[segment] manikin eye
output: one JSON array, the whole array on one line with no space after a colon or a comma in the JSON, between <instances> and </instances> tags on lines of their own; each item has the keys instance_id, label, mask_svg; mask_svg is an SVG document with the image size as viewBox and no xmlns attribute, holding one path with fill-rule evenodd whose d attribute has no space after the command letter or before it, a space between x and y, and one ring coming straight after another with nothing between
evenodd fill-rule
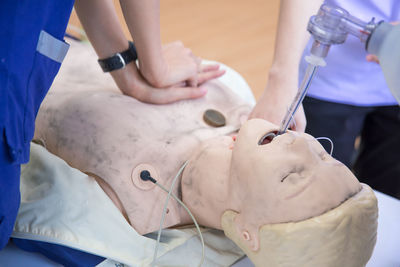
<instances>
[{"instance_id":1,"label":"manikin eye","mask_svg":"<svg viewBox=\"0 0 400 267\"><path fill-rule=\"evenodd\" d=\"M275 130L274 132L270 132L266 134L258 141L258 145L265 145L271 143L273 139L277 136L277 132Z\"/></svg>"}]
</instances>

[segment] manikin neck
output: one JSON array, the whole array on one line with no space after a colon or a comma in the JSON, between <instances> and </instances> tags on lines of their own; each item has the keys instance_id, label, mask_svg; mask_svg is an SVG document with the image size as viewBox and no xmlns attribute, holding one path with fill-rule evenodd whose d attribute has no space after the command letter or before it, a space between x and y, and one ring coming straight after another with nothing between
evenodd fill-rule
<instances>
[{"instance_id":1,"label":"manikin neck","mask_svg":"<svg viewBox=\"0 0 400 267\"><path fill-rule=\"evenodd\" d=\"M183 201L188 207L194 215L200 225L222 230L221 223L221 217L226 210L232 210L237 211L237 209L230 200L229 194L230 194L229 186L230 161L224 161L225 164L220 164L217 169L212 170L213 175L204 175L211 172L204 171L206 167L191 163L189 163L182 175L182 197ZM190 219L183 209L181 215L185 222Z\"/></svg>"}]
</instances>

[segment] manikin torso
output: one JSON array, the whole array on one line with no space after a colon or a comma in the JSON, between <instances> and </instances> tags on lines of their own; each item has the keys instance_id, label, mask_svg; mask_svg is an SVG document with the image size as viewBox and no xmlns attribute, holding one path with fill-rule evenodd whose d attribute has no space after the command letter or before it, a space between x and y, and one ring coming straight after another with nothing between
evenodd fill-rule
<instances>
[{"instance_id":1,"label":"manikin torso","mask_svg":"<svg viewBox=\"0 0 400 267\"><path fill-rule=\"evenodd\" d=\"M150 182L143 182L140 178L140 172L147 169L160 184L168 188L179 169L201 142L207 139L236 132L251 110L251 106L217 81L207 83L208 93L206 97L192 101L184 101L168 105L155 105L145 104L111 90L80 90L85 85L79 85L70 90L58 90L56 86L48 95L42 105L36 121L35 139L41 140L50 152L59 156L72 166L94 177L121 210L132 226L141 234L149 233L158 229L166 193ZM170 201L166 218L165 227L189 223L187 216L175 201ZM225 116L226 125L221 127L210 126L203 119L203 113L208 109L217 110ZM173 193L180 195L179 179Z\"/></svg>"},{"instance_id":2,"label":"manikin torso","mask_svg":"<svg viewBox=\"0 0 400 267\"><path fill-rule=\"evenodd\" d=\"M244 240L253 251L258 249L258 228L264 224L294 222L317 216L335 207L359 191L361 187L357 180L346 167L329 156L315 139L305 134L288 133L275 138L270 144L259 145L260 139L267 133L278 130L277 126L262 120L252 120L242 125L251 109L250 105L219 81L215 80L205 83L208 91L206 96L197 100L182 101L167 105L154 105L142 103L117 91L112 80L98 70L98 66L93 65L93 57L84 46L76 47L79 57L68 57L59 76L40 108L36 122L35 140L40 140L50 152L62 158L73 167L93 176L139 234L145 234L158 229L166 193L150 182L143 182L140 178L140 172L147 169L160 184L168 188L181 166L189 159L188 164L172 191L189 206L201 225L221 229L221 216L228 209L239 213L236 220L238 231L245 236ZM192 223L186 213L175 201L169 201L164 227ZM209 126L203 119L204 112L211 108L223 113L227 125L220 127ZM231 136L240 128L236 142ZM248 88L235 88L236 92Z\"/></svg>"}]
</instances>

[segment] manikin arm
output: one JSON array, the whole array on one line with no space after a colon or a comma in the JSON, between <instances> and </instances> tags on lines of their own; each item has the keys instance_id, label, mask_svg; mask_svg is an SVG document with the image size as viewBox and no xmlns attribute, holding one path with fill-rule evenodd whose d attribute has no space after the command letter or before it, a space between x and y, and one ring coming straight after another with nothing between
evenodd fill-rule
<instances>
[{"instance_id":1,"label":"manikin arm","mask_svg":"<svg viewBox=\"0 0 400 267\"><path fill-rule=\"evenodd\" d=\"M306 1L296 0L283 0L281 3L278 26L276 36L274 57L272 65L269 72L268 83L261 97L250 115L250 118L263 118L279 125L296 93L298 88L298 68L302 53L310 36L306 29L308 21L311 15L315 14L322 3L322 0L310 0ZM297 112L295 116L295 129L299 131L304 131L306 122L302 106Z\"/></svg>"},{"instance_id":2,"label":"manikin arm","mask_svg":"<svg viewBox=\"0 0 400 267\"><path fill-rule=\"evenodd\" d=\"M201 70L198 76L199 59L180 43L173 43L163 48L161 44L159 18L159 0L143 1L134 0L130 1L120 1L129 30L134 38L139 58L140 74L135 64L128 64L125 68L110 72L122 92L144 102L161 104L176 101L182 99L194 98L202 96L207 92L196 87L198 82L202 82L220 76L223 72L218 70L218 66L212 66ZM105 58L128 48L128 41L125 37L118 19L113 2L106 0L76 0L75 8L83 26L99 58ZM150 86L152 85L159 88L174 86L173 88L158 90ZM179 88L186 82L192 87Z\"/></svg>"}]
</instances>

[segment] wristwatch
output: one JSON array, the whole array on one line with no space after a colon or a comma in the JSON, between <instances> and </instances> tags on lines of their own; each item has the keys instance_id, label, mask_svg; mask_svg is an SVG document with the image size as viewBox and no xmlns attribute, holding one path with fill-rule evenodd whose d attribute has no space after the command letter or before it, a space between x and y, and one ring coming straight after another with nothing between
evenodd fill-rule
<instances>
[{"instance_id":1,"label":"wristwatch","mask_svg":"<svg viewBox=\"0 0 400 267\"><path fill-rule=\"evenodd\" d=\"M133 42L129 40L129 48L123 52L117 53L110 57L102 59L98 59L98 62L104 72L109 72L123 68L128 64L133 61L135 61L138 59L136 49Z\"/></svg>"}]
</instances>

